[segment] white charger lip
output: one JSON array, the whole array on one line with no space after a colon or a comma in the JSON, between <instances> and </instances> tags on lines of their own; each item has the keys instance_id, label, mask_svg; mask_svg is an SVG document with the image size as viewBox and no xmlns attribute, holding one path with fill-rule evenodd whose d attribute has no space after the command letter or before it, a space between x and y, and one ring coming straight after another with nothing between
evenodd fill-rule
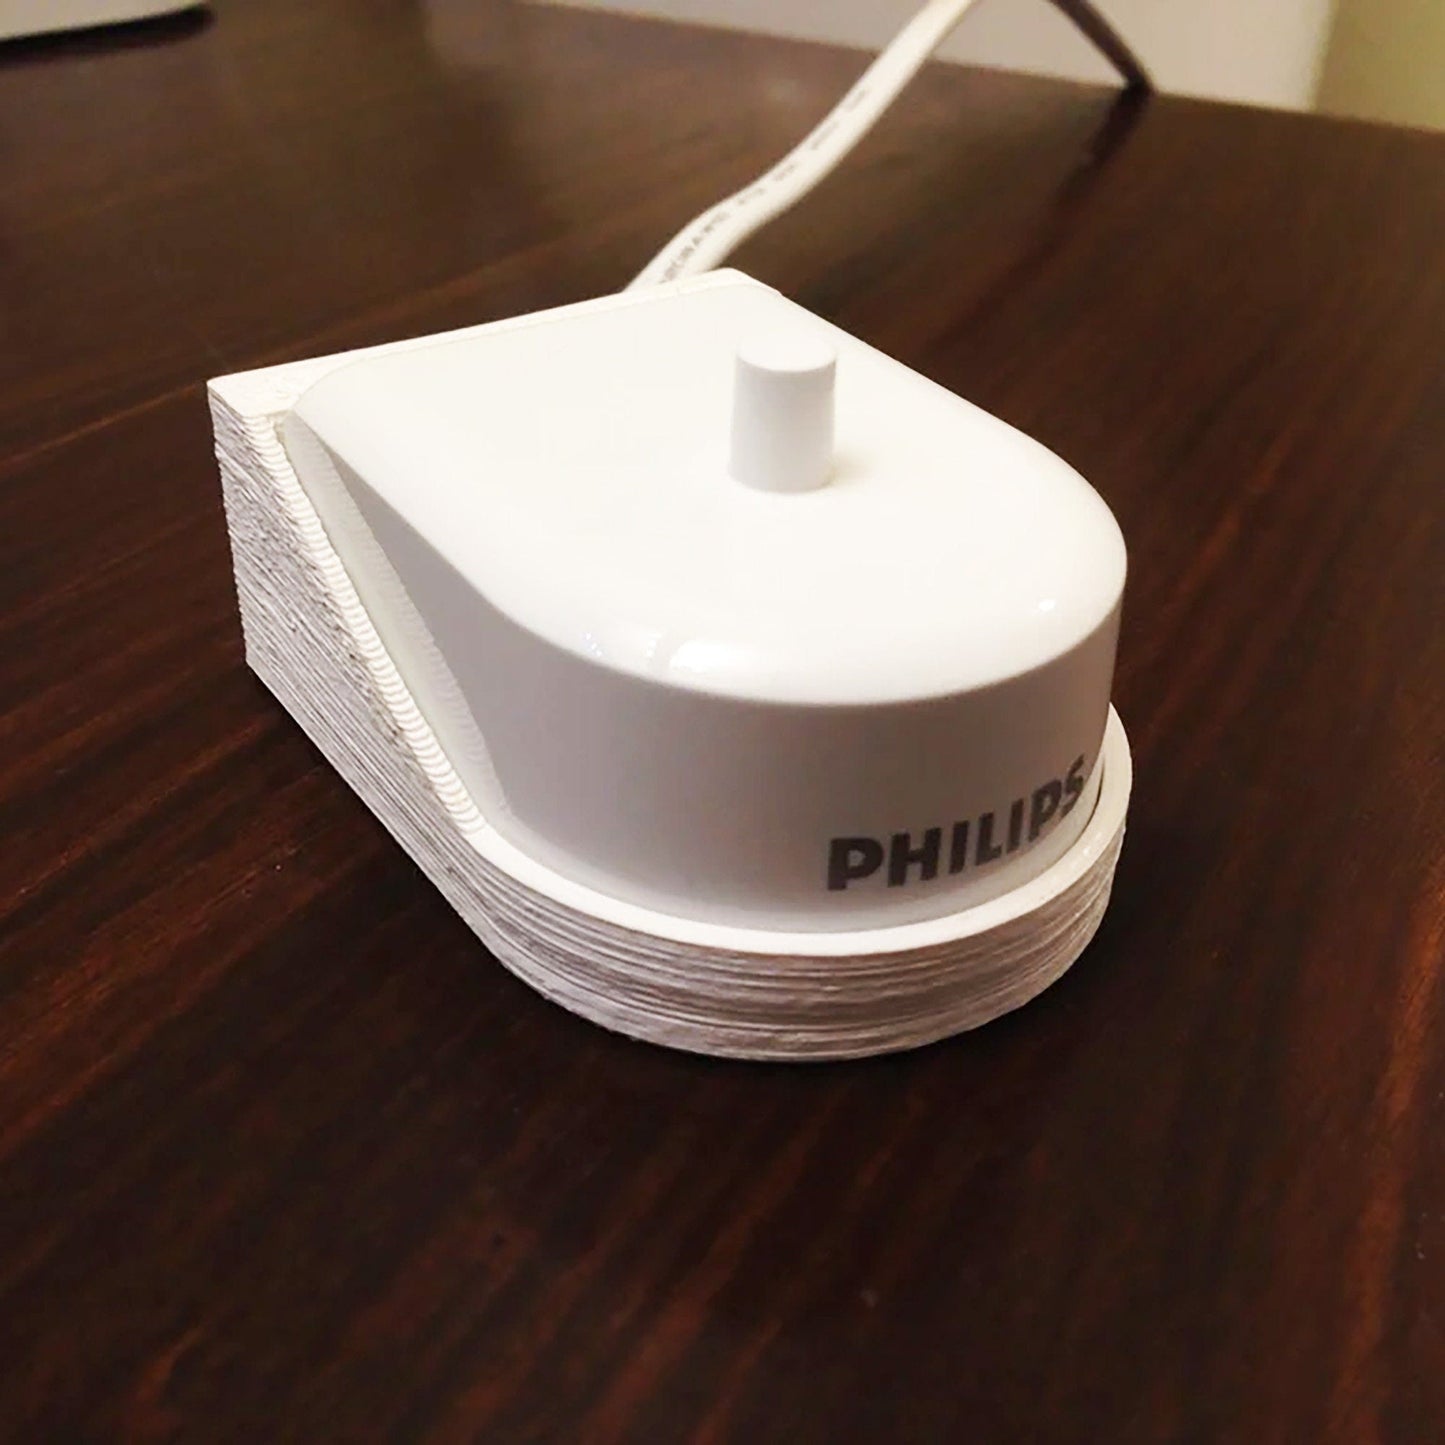
<instances>
[{"instance_id":1,"label":"white charger lip","mask_svg":"<svg viewBox=\"0 0 1445 1445\"><path fill-rule=\"evenodd\" d=\"M1048 868L1005 894L939 917L855 930L779 930L691 919L632 903L577 882L542 863L483 823L469 831L469 840L485 858L519 883L560 905L627 931L690 946L750 955L852 958L913 951L959 941L1026 919L1061 899L1110 853L1124 827L1132 786L1132 762L1127 733L1111 704L1100 756L1101 786L1090 819L1075 843Z\"/></svg>"}]
</instances>

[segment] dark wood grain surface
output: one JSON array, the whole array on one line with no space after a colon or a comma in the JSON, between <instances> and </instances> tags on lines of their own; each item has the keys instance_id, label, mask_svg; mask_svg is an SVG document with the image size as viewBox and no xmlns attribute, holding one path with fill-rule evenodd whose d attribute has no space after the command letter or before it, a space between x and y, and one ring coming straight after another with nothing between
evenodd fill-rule
<instances>
[{"instance_id":1,"label":"dark wood grain surface","mask_svg":"<svg viewBox=\"0 0 1445 1445\"><path fill-rule=\"evenodd\" d=\"M1039 1002L973 1036L874 1064L793 1068L720 1064L614 1039L538 999L493 962L244 669L201 383L208 375L517 313L617 289L681 220L779 154L841 92L860 59L826 48L470 0L217 0L215 18L0 50L0 1439L22 1441L1440 1441L1445 1423L1445 137L1167 99L1123 109L1103 90L933 67L842 172L740 254L740 265L1050 444L1089 475L1120 517L1132 558L1116 698L1136 749L1137 789L1112 911L1084 960Z\"/></svg>"}]
</instances>

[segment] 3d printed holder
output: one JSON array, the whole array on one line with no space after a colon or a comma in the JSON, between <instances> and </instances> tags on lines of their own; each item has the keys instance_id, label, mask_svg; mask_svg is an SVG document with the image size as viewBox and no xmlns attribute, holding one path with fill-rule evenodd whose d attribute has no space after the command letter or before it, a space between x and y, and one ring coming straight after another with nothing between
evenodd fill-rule
<instances>
[{"instance_id":1,"label":"3d printed holder","mask_svg":"<svg viewBox=\"0 0 1445 1445\"><path fill-rule=\"evenodd\" d=\"M1029 1000L1058 978L1088 944L1107 906L1132 782L1124 730L1111 709L1100 753L1098 799L1076 840L1040 874L1008 892L944 916L852 930L787 931L685 919L584 886L514 846L481 815L379 636L280 440L279 429L304 389L362 354L352 352L214 380L210 394L248 663L496 957L542 994L588 1019L636 1038L703 1053L765 1059L840 1058L911 1048L978 1025ZM385 356L436 342L429 338L365 352Z\"/></svg>"}]
</instances>

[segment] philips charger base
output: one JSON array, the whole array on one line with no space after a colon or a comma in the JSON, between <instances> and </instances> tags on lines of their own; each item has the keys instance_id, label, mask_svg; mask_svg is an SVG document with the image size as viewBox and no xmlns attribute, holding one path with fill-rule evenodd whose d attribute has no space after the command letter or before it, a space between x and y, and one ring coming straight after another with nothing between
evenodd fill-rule
<instances>
[{"instance_id":1,"label":"philips charger base","mask_svg":"<svg viewBox=\"0 0 1445 1445\"><path fill-rule=\"evenodd\" d=\"M383 647L281 444L277 428L305 387L359 354L350 352L213 380L210 399L248 663L498 960L543 995L595 1023L637 1039L709 1055L779 1060L862 1057L917 1047L985 1023L1029 1001L1061 976L1088 945L1106 909L1122 838L1132 781L1125 730L1111 711L1104 744L1102 788L1088 825L1071 849L1041 875L1008 894L943 918L850 932L787 933L689 921L612 899L556 874L502 840L480 815Z\"/></svg>"}]
</instances>

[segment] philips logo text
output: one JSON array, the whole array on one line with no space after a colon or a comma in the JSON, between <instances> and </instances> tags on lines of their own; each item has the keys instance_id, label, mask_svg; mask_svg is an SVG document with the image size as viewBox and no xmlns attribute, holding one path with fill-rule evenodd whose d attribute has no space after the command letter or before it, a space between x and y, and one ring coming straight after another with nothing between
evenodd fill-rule
<instances>
[{"instance_id":1,"label":"philips logo text","mask_svg":"<svg viewBox=\"0 0 1445 1445\"><path fill-rule=\"evenodd\" d=\"M1084 756L1078 757L1063 776L1045 781L1026 797L1016 798L1002 816L992 810L977 817L924 829L921 833L895 832L886 840L868 836L838 837L830 841L827 870L827 887L835 892L875 874L887 864L886 886L893 887L936 879L944 869L949 877L969 867L984 867L1034 841L1052 821L1066 817L1077 804L1085 785Z\"/></svg>"}]
</instances>

